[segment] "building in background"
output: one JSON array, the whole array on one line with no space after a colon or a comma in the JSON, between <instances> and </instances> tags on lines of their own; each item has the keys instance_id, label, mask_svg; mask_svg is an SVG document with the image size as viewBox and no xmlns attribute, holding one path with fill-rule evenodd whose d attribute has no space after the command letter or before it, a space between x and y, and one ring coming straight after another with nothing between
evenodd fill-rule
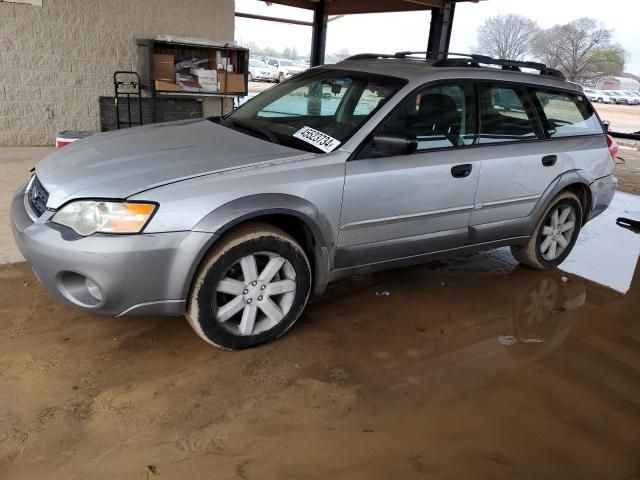
<instances>
[{"instance_id":1,"label":"building in background","mask_svg":"<svg viewBox=\"0 0 640 480\"><path fill-rule=\"evenodd\" d=\"M0 117L0 146L20 146L53 145L56 132L64 130L100 130L99 96L113 96L113 73L117 70L136 70L138 61L136 39L154 37L160 35L176 35L207 38L222 41L232 41L234 37L234 0L9 0L0 2Z\"/></svg>"},{"instance_id":2,"label":"building in background","mask_svg":"<svg viewBox=\"0 0 640 480\"><path fill-rule=\"evenodd\" d=\"M636 91L640 90L640 82L632 78L624 77L616 77L610 76L599 79L597 83L597 88L603 90L632 90Z\"/></svg>"}]
</instances>

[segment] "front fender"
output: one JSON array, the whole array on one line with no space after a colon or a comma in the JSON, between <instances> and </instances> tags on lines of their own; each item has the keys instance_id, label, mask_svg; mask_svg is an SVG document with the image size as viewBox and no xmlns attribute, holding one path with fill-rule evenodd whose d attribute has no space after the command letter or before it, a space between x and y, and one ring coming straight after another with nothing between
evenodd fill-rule
<instances>
[{"instance_id":1,"label":"front fender","mask_svg":"<svg viewBox=\"0 0 640 480\"><path fill-rule=\"evenodd\" d=\"M297 218L308 228L315 240L314 259L315 268L314 272L313 293L317 296L321 295L328 282L334 256L336 243L336 231L327 218L316 206L307 200L293 195L270 193L253 195L236 199L220 206L202 219L193 229L193 231L212 233L217 238L233 227L247 221L269 215L287 215Z\"/></svg>"}]
</instances>

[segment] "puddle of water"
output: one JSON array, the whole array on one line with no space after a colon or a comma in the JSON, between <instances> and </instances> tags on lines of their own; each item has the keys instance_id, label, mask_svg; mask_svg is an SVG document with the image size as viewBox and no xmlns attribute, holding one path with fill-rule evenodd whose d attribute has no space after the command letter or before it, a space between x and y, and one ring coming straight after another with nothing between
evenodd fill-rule
<instances>
[{"instance_id":1,"label":"puddle of water","mask_svg":"<svg viewBox=\"0 0 640 480\"><path fill-rule=\"evenodd\" d=\"M640 196L620 192L616 192L613 201L607 210L584 227L572 252L559 268L563 270L580 276L623 293L629 290L640 252L640 235L629 230L619 227L616 223L617 217L625 217L640 220Z\"/></svg>"}]
</instances>

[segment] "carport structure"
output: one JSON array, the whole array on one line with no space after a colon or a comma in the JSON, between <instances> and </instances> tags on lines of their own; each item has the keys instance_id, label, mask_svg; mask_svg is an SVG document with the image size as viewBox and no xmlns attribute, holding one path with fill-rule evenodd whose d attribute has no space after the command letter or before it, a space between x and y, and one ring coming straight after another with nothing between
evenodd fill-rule
<instances>
[{"instance_id":1,"label":"carport structure","mask_svg":"<svg viewBox=\"0 0 640 480\"><path fill-rule=\"evenodd\" d=\"M296 21L236 12L235 16L288 23L292 23L311 26L313 30L310 62L313 67L324 63L327 30L328 16L356 14L417 11L431 11L431 20L426 51L428 57L438 58L442 55L433 52L448 52L456 3L463 2L472 2L476 3L481 0L278 0L266 2L310 10L314 11L313 22Z\"/></svg>"}]
</instances>

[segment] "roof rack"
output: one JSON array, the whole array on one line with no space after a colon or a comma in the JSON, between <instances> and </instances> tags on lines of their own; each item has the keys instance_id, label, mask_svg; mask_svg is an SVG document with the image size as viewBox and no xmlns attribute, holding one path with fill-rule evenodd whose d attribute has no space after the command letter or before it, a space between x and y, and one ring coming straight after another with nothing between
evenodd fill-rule
<instances>
[{"instance_id":1,"label":"roof rack","mask_svg":"<svg viewBox=\"0 0 640 480\"><path fill-rule=\"evenodd\" d=\"M548 76L562 80L566 80L565 75L559 70L548 67L543 63L502 59L496 59L485 55L448 52L414 51L401 51L394 54L383 54L367 53L359 54L346 58L344 61L376 59L404 59L418 55L424 55L423 61L433 61L432 66L437 67L468 67L477 68L482 65L494 65L502 67L502 70L521 72L523 68L539 71L540 75ZM449 58L449 56L454 56L459 58ZM438 61L434 58L440 58Z\"/></svg>"}]
</instances>

